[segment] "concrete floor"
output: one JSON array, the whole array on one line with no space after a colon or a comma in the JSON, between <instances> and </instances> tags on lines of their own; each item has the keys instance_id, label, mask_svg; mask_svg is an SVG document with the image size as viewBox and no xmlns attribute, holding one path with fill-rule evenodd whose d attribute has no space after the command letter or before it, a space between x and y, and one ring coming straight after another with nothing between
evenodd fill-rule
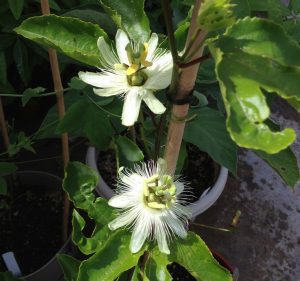
<instances>
[{"instance_id":1,"label":"concrete floor","mask_svg":"<svg viewBox=\"0 0 300 281\"><path fill-rule=\"evenodd\" d=\"M240 274L240 281L300 281L300 184L294 192L284 184L278 175L252 152L241 149L239 154L238 177L230 176L224 192L214 206L198 217L195 222L220 227L228 227L237 210L241 210L242 214L237 228L231 232L221 232L197 226L191 226L198 232L211 248L216 250L223 254L234 266L238 267ZM282 125L294 128L297 132L298 138L292 148L300 161L300 116L293 110L288 108L283 101L276 102L274 118Z\"/></svg>"}]
</instances>

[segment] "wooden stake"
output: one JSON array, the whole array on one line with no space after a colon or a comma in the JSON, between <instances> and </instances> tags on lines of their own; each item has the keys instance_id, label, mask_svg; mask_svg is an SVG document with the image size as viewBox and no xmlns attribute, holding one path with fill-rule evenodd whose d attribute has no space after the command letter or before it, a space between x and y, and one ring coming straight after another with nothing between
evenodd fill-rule
<instances>
[{"instance_id":1,"label":"wooden stake","mask_svg":"<svg viewBox=\"0 0 300 281\"><path fill-rule=\"evenodd\" d=\"M61 80L59 65L56 51L53 49L48 49L49 58L51 67L53 82L54 86L54 90L56 93L58 113L60 119L64 118L65 112L65 108L63 92L63 88ZM66 193L64 193L64 201L63 224L63 234L62 232L63 241L66 241L68 237L68 223L70 204L68 197ZM69 152L68 134L66 133L61 134L62 152L64 168L67 166L70 159ZM50 9L48 0L41 0L41 5L42 15L46 15L50 14Z\"/></svg>"},{"instance_id":2,"label":"wooden stake","mask_svg":"<svg viewBox=\"0 0 300 281\"><path fill-rule=\"evenodd\" d=\"M182 141L185 126L185 122L180 122L172 121L172 117L169 123L168 133L164 157L167 163L168 171L169 173L174 174ZM176 90L175 99L181 99L185 97L193 90L195 83L199 66L199 63L186 68L179 69L179 78ZM198 14L201 4L201 0L196 0L194 7L190 26L185 46L186 49L197 29L197 22L196 22ZM183 119L187 116L189 108L188 104L183 105L173 105L171 113L175 118ZM199 47L203 41L207 33L202 32L198 37L193 44L194 48L191 48L190 54L194 52L195 48L199 48L199 50L189 59L192 60L202 56L203 49Z\"/></svg>"}]
</instances>

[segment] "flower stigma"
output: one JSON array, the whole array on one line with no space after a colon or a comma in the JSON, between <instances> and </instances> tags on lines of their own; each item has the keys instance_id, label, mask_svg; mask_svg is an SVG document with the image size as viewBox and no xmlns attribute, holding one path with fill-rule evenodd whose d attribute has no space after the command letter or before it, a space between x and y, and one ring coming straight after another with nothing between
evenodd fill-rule
<instances>
[{"instance_id":1,"label":"flower stigma","mask_svg":"<svg viewBox=\"0 0 300 281\"><path fill-rule=\"evenodd\" d=\"M172 204L176 202L176 187L170 175L161 175L155 174L149 178L144 180L143 185L143 197L145 205L153 209L169 209L172 205Z\"/></svg>"},{"instance_id":2,"label":"flower stigma","mask_svg":"<svg viewBox=\"0 0 300 281\"><path fill-rule=\"evenodd\" d=\"M152 66L152 62L146 60L148 53L148 43L143 43L145 44L140 43L135 45L134 48L133 48L131 43L128 43L125 48L128 60L130 65L122 64L115 64L114 66L116 70L125 70L127 78L128 84L132 86L143 86L146 81L148 77L147 77L146 73L142 71L144 69L150 66Z\"/></svg>"}]
</instances>

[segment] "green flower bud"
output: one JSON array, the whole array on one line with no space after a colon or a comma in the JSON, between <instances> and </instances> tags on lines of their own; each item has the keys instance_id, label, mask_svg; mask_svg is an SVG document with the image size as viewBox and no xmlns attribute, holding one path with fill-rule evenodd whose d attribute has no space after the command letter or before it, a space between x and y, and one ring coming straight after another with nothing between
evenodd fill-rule
<instances>
[{"instance_id":1,"label":"green flower bud","mask_svg":"<svg viewBox=\"0 0 300 281\"><path fill-rule=\"evenodd\" d=\"M232 9L236 5L230 4L230 0L205 0L202 4L199 13L197 21L200 28L209 32L222 28L225 28L233 24L235 20Z\"/></svg>"}]
</instances>

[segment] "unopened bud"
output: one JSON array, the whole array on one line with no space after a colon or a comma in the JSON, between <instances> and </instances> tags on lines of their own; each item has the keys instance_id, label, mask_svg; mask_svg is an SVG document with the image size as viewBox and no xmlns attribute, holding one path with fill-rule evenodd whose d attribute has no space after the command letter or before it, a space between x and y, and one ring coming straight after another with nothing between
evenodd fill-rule
<instances>
[{"instance_id":1,"label":"unopened bud","mask_svg":"<svg viewBox=\"0 0 300 281\"><path fill-rule=\"evenodd\" d=\"M205 0L202 4L199 11L199 15L197 20L200 28L209 32L222 28L225 28L233 24L235 20L233 13L234 4L230 4L230 0Z\"/></svg>"}]
</instances>

